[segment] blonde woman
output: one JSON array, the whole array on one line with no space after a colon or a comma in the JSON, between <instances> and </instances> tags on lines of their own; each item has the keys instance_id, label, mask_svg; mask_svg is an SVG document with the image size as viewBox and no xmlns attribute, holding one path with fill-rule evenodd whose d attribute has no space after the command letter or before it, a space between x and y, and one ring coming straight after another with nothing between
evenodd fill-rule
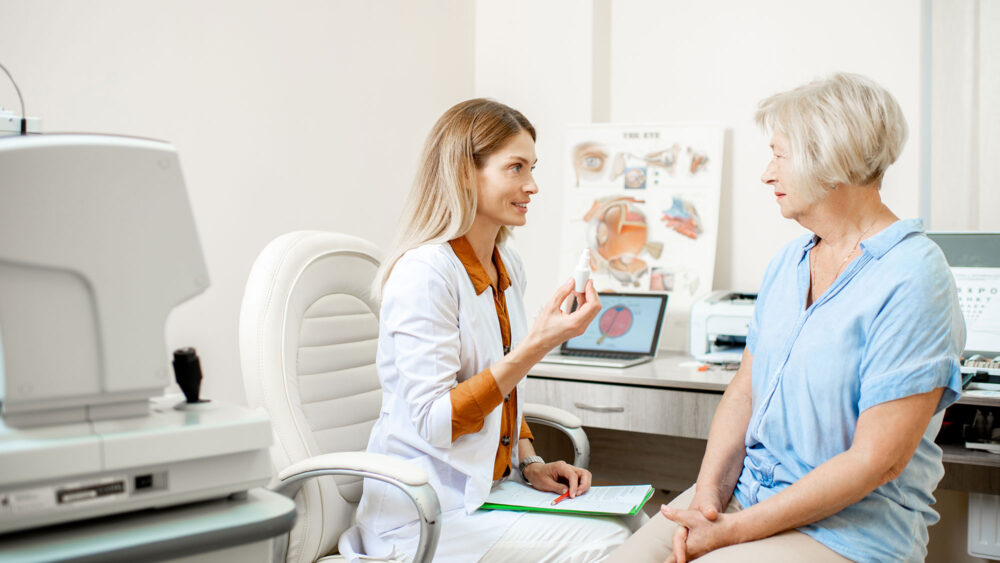
<instances>
[{"instance_id":1,"label":"blonde woman","mask_svg":"<svg viewBox=\"0 0 1000 563\"><path fill-rule=\"evenodd\" d=\"M395 251L387 259L373 288L382 298L377 366L383 389L382 412L373 429L368 450L409 460L426 470L439 497L443 515L435 561L598 561L624 540L630 532L620 519L477 510L498 480L524 480L536 489L575 496L590 488L591 473L561 461L547 463L536 455L522 413L524 398L519 385L531 367L556 345L583 332L601 308L592 283L577 297L582 304L574 313L564 313L562 305L573 292L572 279L559 288L528 331L523 304L525 277L519 256L505 243L511 227L525 225L532 197L539 191L531 174L536 161L534 128L521 113L495 101L475 98L452 107L440 118L429 135L417 179L405 207L402 231ZM414 553L418 528L411 502L400 491L379 481L368 480L357 514L357 527L342 538L341 553L400 558Z\"/></svg>"},{"instance_id":2,"label":"blonde woman","mask_svg":"<svg viewBox=\"0 0 1000 563\"><path fill-rule=\"evenodd\" d=\"M881 200L879 191L884 173L900 154L906 137L906 124L896 100L883 88L860 75L839 74L763 100L755 119L772 134L773 157L762 177L783 216L796 221L813 233L792 241L771 262L764 275L741 366L715 414L697 483L636 533L611 559L624 562L702 559L706 561L922 561L926 555L927 527L938 520L932 493L943 474L941 450L933 442L941 423L941 412L961 395L959 358L966 334L953 279L941 251L923 234L920 220L900 220Z\"/></svg>"}]
</instances>

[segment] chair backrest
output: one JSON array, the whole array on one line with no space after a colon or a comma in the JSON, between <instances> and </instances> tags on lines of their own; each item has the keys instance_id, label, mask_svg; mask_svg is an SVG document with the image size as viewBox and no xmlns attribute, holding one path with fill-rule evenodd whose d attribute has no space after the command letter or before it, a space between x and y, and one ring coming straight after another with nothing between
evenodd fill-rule
<instances>
[{"instance_id":1,"label":"chair backrest","mask_svg":"<svg viewBox=\"0 0 1000 563\"><path fill-rule=\"evenodd\" d=\"M379 266L379 251L375 245L358 237L319 231L299 231L280 236L265 247L251 269L242 304L239 330L241 365L249 406L265 408L271 419L276 440L270 452L276 470L297 461L323 453L364 450L380 408L382 394L375 364L378 336L378 303L371 298L369 288ZM361 494L362 480L354 477L325 477L309 481L295 498L300 517L290 536L287 561L312 561L334 551L341 533L349 527Z\"/></svg>"}]
</instances>

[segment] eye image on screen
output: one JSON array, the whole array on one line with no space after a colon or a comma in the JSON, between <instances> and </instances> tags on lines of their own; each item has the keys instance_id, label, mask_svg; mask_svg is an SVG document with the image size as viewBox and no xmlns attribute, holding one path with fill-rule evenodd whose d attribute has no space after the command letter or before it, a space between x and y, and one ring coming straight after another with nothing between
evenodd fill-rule
<instances>
[{"instance_id":1,"label":"eye image on screen","mask_svg":"<svg viewBox=\"0 0 1000 563\"><path fill-rule=\"evenodd\" d=\"M659 326L662 321L661 310L665 302L663 296L630 294L600 294L602 310L581 335L566 342L566 349L649 354L655 345L655 341Z\"/></svg>"},{"instance_id":2,"label":"eye image on screen","mask_svg":"<svg viewBox=\"0 0 1000 563\"><path fill-rule=\"evenodd\" d=\"M631 327L633 316L631 311L628 307L621 305L617 305L606 310L600 317L599 326L601 335L598 339L596 344L600 345L606 337L616 338L625 335Z\"/></svg>"}]
</instances>

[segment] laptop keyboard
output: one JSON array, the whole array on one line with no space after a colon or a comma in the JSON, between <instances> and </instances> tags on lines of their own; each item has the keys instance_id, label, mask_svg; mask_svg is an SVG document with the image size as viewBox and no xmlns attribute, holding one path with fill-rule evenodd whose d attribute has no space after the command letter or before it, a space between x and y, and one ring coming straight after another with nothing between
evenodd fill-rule
<instances>
[{"instance_id":1,"label":"laptop keyboard","mask_svg":"<svg viewBox=\"0 0 1000 563\"><path fill-rule=\"evenodd\" d=\"M624 360L630 360L642 357L642 354L629 353L625 352L603 351L586 351L564 350L559 353L566 356L571 356L593 358L598 358Z\"/></svg>"}]
</instances>

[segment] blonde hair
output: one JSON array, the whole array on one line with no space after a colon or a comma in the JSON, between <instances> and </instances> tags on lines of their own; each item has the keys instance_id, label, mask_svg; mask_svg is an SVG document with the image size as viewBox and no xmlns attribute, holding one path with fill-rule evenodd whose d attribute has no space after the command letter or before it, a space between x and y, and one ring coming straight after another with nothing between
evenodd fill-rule
<instances>
[{"instance_id":1,"label":"blonde hair","mask_svg":"<svg viewBox=\"0 0 1000 563\"><path fill-rule=\"evenodd\" d=\"M837 73L825 79L817 80L789 91L776 94L760 102L754 119L763 130L776 131L788 137L794 175L804 198L811 202L823 198L829 190L839 184L866 185L875 184L879 189L885 171L899 157L907 137L907 125L899 104L891 94L872 80L857 74Z\"/></svg>"},{"instance_id":2,"label":"blonde hair","mask_svg":"<svg viewBox=\"0 0 1000 563\"><path fill-rule=\"evenodd\" d=\"M447 110L437 121L427 138L418 172L403 209L401 221L402 227L398 233L391 252L381 266L372 287L372 293L376 301L380 299L382 289L398 259L408 251L424 244L445 242L465 235L471 228L477 208L477 170L485 165L486 159L522 131L527 131L533 140L537 138L534 127L520 112L493 100L478 98L459 103ZM497 237L498 245L509 235L508 227L501 227Z\"/></svg>"}]
</instances>

